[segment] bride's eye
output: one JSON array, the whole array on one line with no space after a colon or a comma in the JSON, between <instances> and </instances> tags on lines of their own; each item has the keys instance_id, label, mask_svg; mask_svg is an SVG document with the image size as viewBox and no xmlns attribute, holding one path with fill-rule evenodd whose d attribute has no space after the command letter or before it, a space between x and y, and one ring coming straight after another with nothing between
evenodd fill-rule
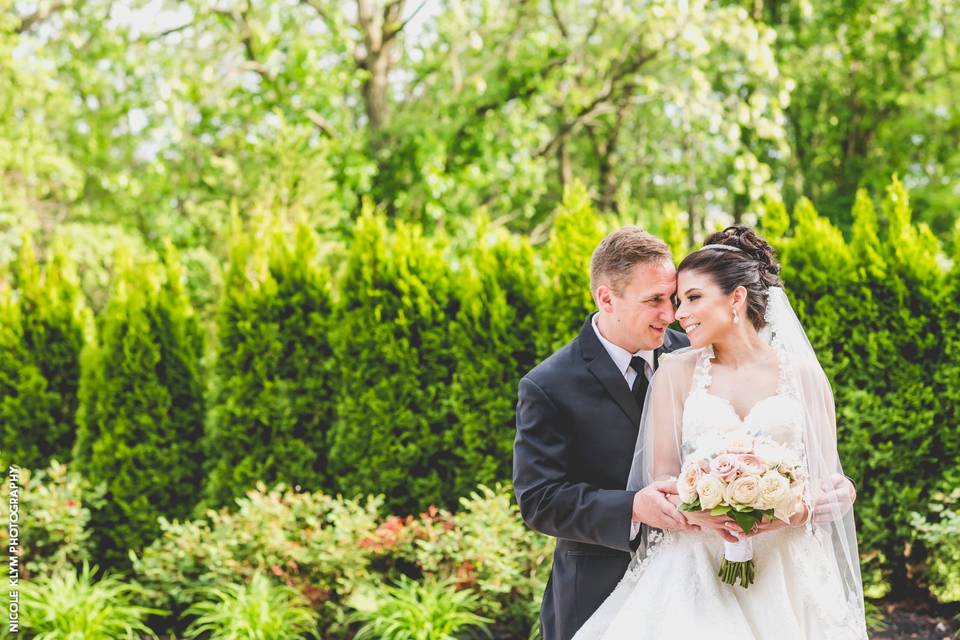
<instances>
[{"instance_id":1,"label":"bride's eye","mask_svg":"<svg viewBox=\"0 0 960 640\"><path fill-rule=\"evenodd\" d=\"M700 298L701 296L695 294L693 295L688 296L687 300L688 302L692 302Z\"/></svg>"}]
</instances>

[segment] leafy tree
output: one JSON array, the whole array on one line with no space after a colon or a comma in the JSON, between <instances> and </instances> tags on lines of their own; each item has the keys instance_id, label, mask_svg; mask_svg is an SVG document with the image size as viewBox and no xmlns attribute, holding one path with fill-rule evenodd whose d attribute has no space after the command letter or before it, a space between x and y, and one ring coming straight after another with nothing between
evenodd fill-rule
<instances>
[{"instance_id":1,"label":"leafy tree","mask_svg":"<svg viewBox=\"0 0 960 640\"><path fill-rule=\"evenodd\" d=\"M763 3L738 0L754 17L776 30L778 36L774 46L778 67L789 80L791 92L786 121L790 153L774 175L782 179L788 203L804 195L816 202L820 211L846 231L850 231L852 206L859 186L880 194L893 173L901 174L910 184L919 219L930 223L940 237L949 242L957 204L956 169L960 156L954 143L958 118L957 104L947 96L955 95L960 74L960 49L952 35L960 25L960 10L955 3L930 0L844 2L840 0Z\"/></svg>"}]
</instances>

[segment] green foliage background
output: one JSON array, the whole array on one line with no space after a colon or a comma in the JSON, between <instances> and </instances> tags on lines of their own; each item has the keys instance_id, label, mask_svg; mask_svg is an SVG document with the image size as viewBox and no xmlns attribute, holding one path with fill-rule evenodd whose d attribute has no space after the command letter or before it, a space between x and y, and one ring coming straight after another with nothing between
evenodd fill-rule
<instances>
[{"instance_id":1,"label":"green foliage background","mask_svg":"<svg viewBox=\"0 0 960 640\"><path fill-rule=\"evenodd\" d=\"M228 504L259 480L272 485L280 479L312 491L326 486L328 435L336 400L333 381L331 301L329 275L319 259L315 236L301 225L287 238L264 224L260 232L239 230L227 272L225 286L216 322L217 345L204 443L207 465L204 495L209 506Z\"/></svg>"},{"instance_id":2,"label":"green foliage background","mask_svg":"<svg viewBox=\"0 0 960 640\"><path fill-rule=\"evenodd\" d=\"M325 242L305 224L270 217L260 232L238 224L218 313L206 340L213 367L203 367L203 332L182 288L183 276L173 248L154 268L136 269L122 256L113 292L86 347L81 369L74 462L91 483L106 483L106 503L92 519L100 557L120 563L126 549L140 549L159 532L157 517L183 517L211 506L228 505L259 481L353 495L382 494L393 513L417 513L432 505L451 508L477 484L510 478L516 382L530 367L575 335L590 310L587 264L594 242L623 219L598 216L579 186L568 190L547 242L538 247L477 215L456 233L470 242L425 235L417 224L390 222L381 211L367 210L343 246ZM842 460L859 487L857 510L863 564L871 595L922 593L925 561L937 550L930 534L919 537L913 514L937 516L937 496L954 490L960 477L960 438L956 427L957 361L958 266L950 266L928 226L912 222L907 189L894 179L876 210L866 192L859 193L852 216L856 223L850 239L804 199L790 213L778 199L767 199L760 227L779 251L787 288L835 389ZM8 289L5 299L5 381L36 380L6 395L4 427L12 434L28 407L55 406L50 394L75 388L75 381L46 382L38 371L63 353L26 338L18 298ZM57 291L55 270L73 268L57 257L46 266L51 291ZM36 449L38 438L18 435L41 465L51 456ZM36 261L28 251L13 265L20 274ZM35 298L57 310L62 298L46 294Z\"/></svg>"},{"instance_id":3,"label":"green foliage background","mask_svg":"<svg viewBox=\"0 0 960 640\"><path fill-rule=\"evenodd\" d=\"M384 493L386 508L404 514L435 504L451 508L476 485L509 478L516 381L531 366L571 338L592 308L587 269L590 252L607 230L636 221L665 238L679 258L706 234L731 222L755 223L778 248L788 289L836 390L842 459L861 490L857 504L864 569L872 594L958 593L952 497L960 482L960 226L960 102L960 4L946 0L836 0L649 2L464 0L460 2L233 0L0 2L0 462L39 468L61 458L106 493L92 516L95 561L116 566L159 534L158 517L179 518L232 503L259 480L347 494Z\"/></svg>"},{"instance_id":4,"label":"green foliage background","mask_svg":"<svg viewBox=\"0 0 960 640\"><path fill-rule=\"evenodd\" d=\"M80 405L77 416L79 426L73 454L76 469L93 484L106 483L106 504L94 516L93 529L99 558L122 565L130 548L139 548L159 533L158 517L185 517L190 511L192 500L202 479L202 453L198 444L202 435L205 411L201 329L183 290L182 275L176 256L170 251L164 264L146 272L133 269L128 258L121 257L113 295L99 322L98 340L87 345L80 383Z\"/></svg>"}]
</instances>

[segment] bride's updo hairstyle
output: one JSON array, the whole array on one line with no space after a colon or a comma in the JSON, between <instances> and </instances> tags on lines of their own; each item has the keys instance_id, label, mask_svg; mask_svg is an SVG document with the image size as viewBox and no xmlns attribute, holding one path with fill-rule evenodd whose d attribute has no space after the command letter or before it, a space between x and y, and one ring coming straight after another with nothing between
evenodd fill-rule
<instances>
[{"instance_id":1,"label":"bride's updo hairstyle","mask_svg":"<svg viewBox=\"0 0 960 640\"><path fill-rule=\"evenodd\" d=\"M770 287L781 286L780 269L771 246L746 225L735 225L713 234L706 239L704 247L686 256L678 267L678 271L692 270L711 276L724 294L730 294L739 286L743 286L748 292L746 301L748 318L756 329L763 327L768 298L767 291ZM722 245L730 249L715 246Z\"/></svg>"}]
</instances>

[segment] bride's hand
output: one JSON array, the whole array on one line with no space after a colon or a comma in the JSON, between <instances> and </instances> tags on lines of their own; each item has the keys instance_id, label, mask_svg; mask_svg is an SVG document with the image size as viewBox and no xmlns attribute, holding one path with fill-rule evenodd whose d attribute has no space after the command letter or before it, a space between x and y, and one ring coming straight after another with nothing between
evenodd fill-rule
<instances>
[{"instance_id":1,"label":"bride's hand","mask_svg":"<svg viewBox=\"0 0 960 640\"><path fill-rule=\"evenodd\" d=\"M764 519L757 523L752 531L746 535L750 537L763 533L772 531L783 528L800 526L806 522L808 517L808 511L806 503L801 502L799 510L790 518L790 522L786 523L778 518ZM735 530L739 530L739 528L734 522L733 526Z\"/></svg>"},{"instance_id":2,"label":"bride's hand","mask_svg":"<svg viewBox=\"0 0 960 640\"><path fill-rule=\"evenodd\" d=\"M701 511L693 511L691 512L683 512L683 514L689 524L693 525L698 530L704 531L705 530L714 532L726 541L731 542L737 542L737 539L726 526L726 523L734 523L731 519L725 517L711 516L709 512ZM670 496L667 498L676 505L680 504L678 496Z\"/></svg>"}]
</instances>

